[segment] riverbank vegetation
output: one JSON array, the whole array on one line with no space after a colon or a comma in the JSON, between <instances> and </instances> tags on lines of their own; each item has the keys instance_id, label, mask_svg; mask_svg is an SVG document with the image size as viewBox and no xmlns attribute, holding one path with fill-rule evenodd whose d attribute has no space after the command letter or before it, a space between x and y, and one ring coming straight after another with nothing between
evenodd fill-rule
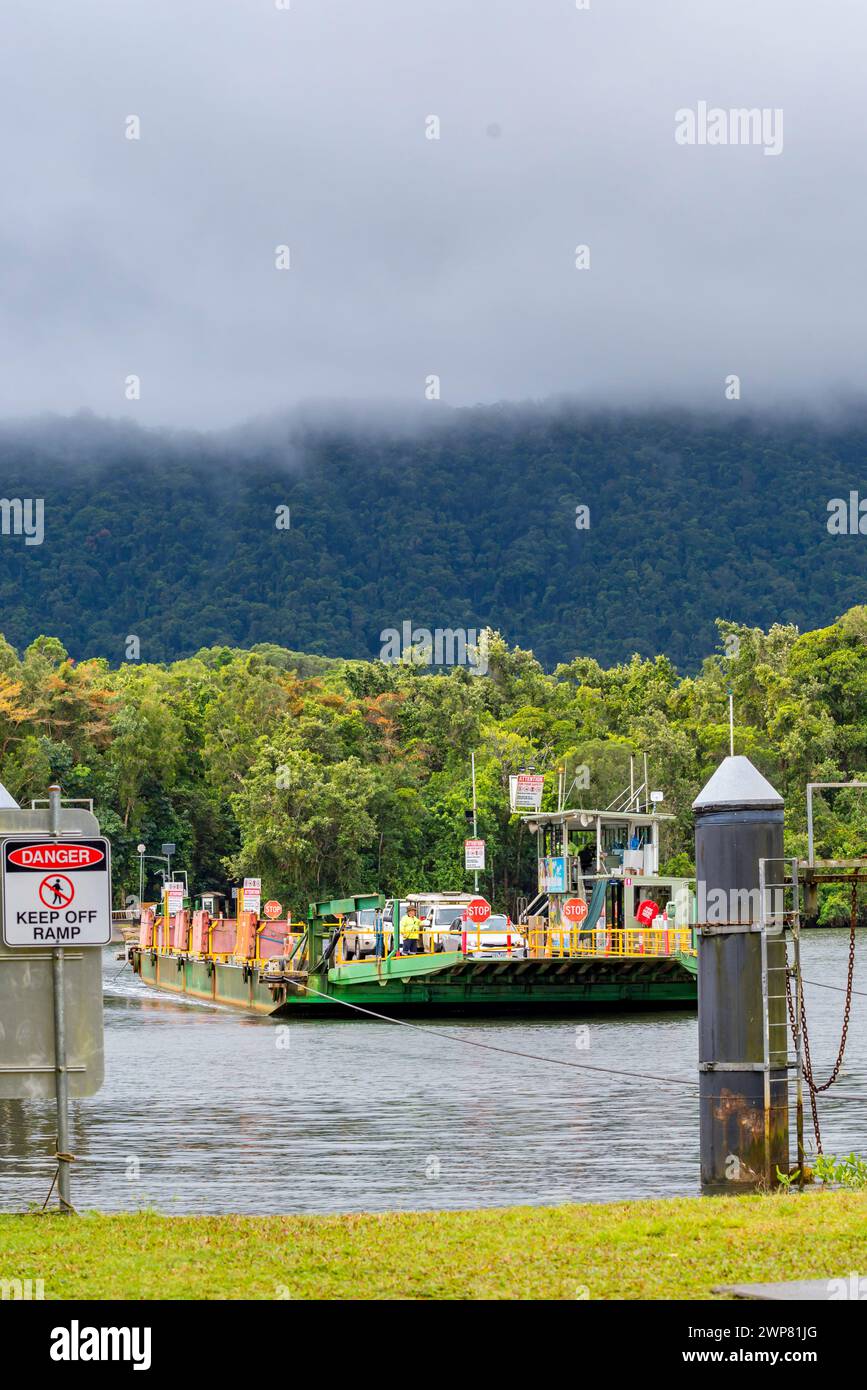
<instances>
[{"instance_id":1,"label":"riverbank vegetation","mask_svg":"<svg viewBox=\"0 0 867 1390\"><path fill-rule=\"evenodd\" d=\"M653 1200L618 1204L343 1216L162 1216L151 1213L65 1217L57 1215L0 1216L0 1280L43 1280L45 1299L651 1299L712 1298L715 1285L823 1278L844 1280L864 1264L867 1197L863 1193L813 1192L801 1195Z\"/></svg>"},{"instance_id":2,"label":"riverbank vegetation","mask_svg":"<svg viewBox=\"0 0 867 1390\"><path fill-rule=\"evenodd\" d=\"M767 632L720 621L718 650L695 676L681 676L665 655L607 667L581 656L547 673L533 655L487 633L486 675L462 665L437 674L420 666L305 656L268 644L247 651L216 647L167 665L128 661L113 669L104 658L75 662L55 637L40 637L21 654L0 638L0 778L23 804L58 779L67 797L92 797L103 828L112 839L118 905L138 890L138 841L158 855L162 841L176 842L175 866L187 868L194 890L220 887L246 874L262 876L264 892L301 914L311 899L357 892L465 888L461 843L470 830L470 752L476 752L480 833L487 841L488 865L479 886L497 907L513 910L518 896L535 894L534 844L523 823L509 813L508 776L527 768L546 773L546 808L555 805L558 769L564 769L570 804L605 807L629 782L629 753L649 755L651 785L666 795L662 808L674 817L664 834L663 859L670 872L689 872L692 858L691 801L728 749L728 690L734 694L736 751L746 753L786 798L786 852L805 854L805 783L864 777L867 770L867 607L856 607L827 628L805 633L779 624ZM867 796L846 790L817 803L817 851L823 857L867 855ZM823 921L846 921L848 908L841 890L828 890L822 904Z\"/></svg>"}]
</instances>

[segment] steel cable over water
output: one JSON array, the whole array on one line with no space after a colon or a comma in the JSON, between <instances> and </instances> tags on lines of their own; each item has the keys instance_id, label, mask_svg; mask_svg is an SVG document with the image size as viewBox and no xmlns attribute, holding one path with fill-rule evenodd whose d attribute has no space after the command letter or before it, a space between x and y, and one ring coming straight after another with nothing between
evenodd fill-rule
<instances>
[{"instance_id":1,"label":"steel cable over water","mask_svg":"<svg viewBox=\"0 0 867 1390\"><path fill-rule=\"evenodd\" d=\"M388 1023L397 1024L436 1037L478 1048L524 1059L538 1061L574 1069L624 1077L637 1080L651 1080L664 1085L677 1085L698 1088L698 1082L685 1078L662 1077L652 1074L576 1063L538 1054L532 1054L470 1039L386 1015L332 996L309 986L298 983L297 987L317 996L355 1011Z\"/></svg>"}]
</instances>

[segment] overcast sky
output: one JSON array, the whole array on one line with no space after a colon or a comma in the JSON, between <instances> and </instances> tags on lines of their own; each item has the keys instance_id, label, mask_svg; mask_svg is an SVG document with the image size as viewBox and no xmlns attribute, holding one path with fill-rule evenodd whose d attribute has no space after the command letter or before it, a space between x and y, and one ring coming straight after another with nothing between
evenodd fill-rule
<instances>
[{"instance_id":1,"label":"overcast sky","mask_svg":"<svg viewBox=\"0 0 867 1390\"><path fill-rule=\"evenodd\" d=\"M563 393L635 404L671 399L718 408L728 374L739 374L744 404L817 401L861 392L867 382L864 153L867 11L862 0L592 0L586 12L570 0L292 0L288 11L267 0L3 0L0 23L0 352L0 415L89 409L146 422L218 427L315 397L425 403L425 378L439 375L443 400L454 405ZM783 152L767 155L761 145L678 145L675 112L710 107L782 109ZM141 400L124 399L129 374L141 377ZM275 247L290 247L291 270L275 269ZM590 246L590 269L574 268L578 244ZM425 138L429 116L440 118L440 140ZM130 115L140 118L140 140L125 138Z\"/></svg>"}]
</instances>

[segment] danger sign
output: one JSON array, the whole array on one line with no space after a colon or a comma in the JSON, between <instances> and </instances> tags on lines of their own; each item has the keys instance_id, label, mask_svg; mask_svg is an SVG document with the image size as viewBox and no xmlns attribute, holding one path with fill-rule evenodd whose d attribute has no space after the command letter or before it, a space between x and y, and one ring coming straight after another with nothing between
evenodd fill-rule
<instances>
[{"instance_id":1,"label":"danger sign","mask_svg":"<svg viewBox=\"0 0 867 1390\"><path fill-rule=\"evenodd\" d=\"M89 844L41 843L25 845L10 850L8 858L10 864L18 868L60 869L70 867L91 867L99 864L105 860L105 852Z\"/></svg>"},{"instance_id":2,"label":"danger sign","mask_svg":"<svg viewBox=\"0 0 867 1390\"><path fill-rule=\"evenodd\" d=\"M105 945L111 937L110 845L104 837L77 841L50 841L42 839L3 839L0 879L4 943L10 947L29 947L67 945Z\"/></svg>"}]
</instances>

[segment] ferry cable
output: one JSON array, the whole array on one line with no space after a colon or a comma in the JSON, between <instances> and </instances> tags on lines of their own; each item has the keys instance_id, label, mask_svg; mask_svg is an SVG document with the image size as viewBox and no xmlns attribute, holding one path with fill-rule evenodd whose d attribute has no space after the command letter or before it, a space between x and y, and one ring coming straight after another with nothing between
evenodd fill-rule
<instances>
[{"instance_id":1,"label":"ferry cable","mask_svg":"<svg viewBox=\"0 0 867 1390\"><path fill-rule=\"evenodd\" d=\"M570 1062L560 1059L502 1047L477 1041L439 1030L412 1023L406 1020L391 1017L344 1000L336 1000L332 996L297 982L297 987L317 996L379 1020L400 1025L430 1035L474 1047L524 1059L539 1061L569 1068L618 1076L636 1080L651 1080L666 1085L688 1086L697 1090L698 1082L690 1079L665 1077L652 1074Z\"/></svg>"},{"instance_id":2,"label":"ferry cable","mask_svg":"<svg viewBox=\"0 0 867 1390\"><path fill-rule=\"evenodd\" d=\"M839 986L828 983L809 980L802 977L802 983L846 993L850 993L854 996L867 997L867 991L860 991L853 989L848 992L845 986Z\"/></svg>"}]
</instances>

